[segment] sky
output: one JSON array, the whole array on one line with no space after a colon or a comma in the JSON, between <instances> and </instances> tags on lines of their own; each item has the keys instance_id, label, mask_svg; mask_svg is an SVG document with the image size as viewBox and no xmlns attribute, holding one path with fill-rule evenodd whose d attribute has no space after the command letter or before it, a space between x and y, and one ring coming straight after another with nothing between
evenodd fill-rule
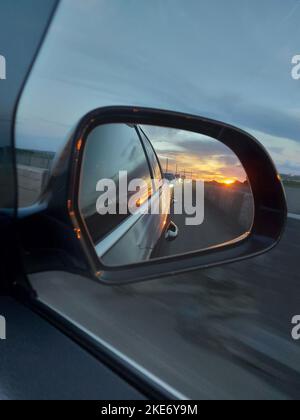
<instances>
[{"instance_id":1,"label":"sky","mask_svg":"<svg viewBox=\"0 0 300 420\"><path fill-rule=\"evenodd\" d=\"M223 182L228 181L237 181L244 182L247 177L242 165L236 155L226 146L217 140L207 136L182 130L172 129L150 126L143 126L143 130L151 141L159 158L164 172L169 172L176 173L198 180Z\"/></svg>"},{"instance_id":2,"label":"sky","mask_svg":"<svg viewBox=\"0 0 300 420\"><path fill-rule=\"evenodd\" d=\"M121 105L150 107L178 111L215 119L243 129L256 137L268 150L280 173L300 174L300 81L292 78L292 57L300 53L300 0L209 0L146 0L64 0L60 5L24 91L17 114L16 145L21 148L59 152L64 146L74 128L85 114L96 108Z\"/></svg>"}]
</instances>

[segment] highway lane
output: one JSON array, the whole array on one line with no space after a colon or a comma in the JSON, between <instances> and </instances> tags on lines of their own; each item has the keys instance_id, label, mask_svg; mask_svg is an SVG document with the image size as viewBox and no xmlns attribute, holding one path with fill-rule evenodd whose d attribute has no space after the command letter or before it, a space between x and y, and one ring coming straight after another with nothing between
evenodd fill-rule
<instances>
[{"instance_id":1,"label":"highway lane","mask_svg":"<svg viewBox=\"0 0 300 420\"><path fill-rule=\"evenodd\" d=\"M159 256L161 257L178 255L183 253L201 250L211 247L220 245L231 241L246 233L246 230L239 225L237 221L228 216L209 201L205 199L204 221L200 225L192 226L188 226L186 223L186 218L191 216L184 214L171 214L171 219L177 226L179 230L179 234L176 240L169 242L163 240L159 249ZM249 220L249 230L252 224L253 219Z\"/></svg>"}]
</instances>

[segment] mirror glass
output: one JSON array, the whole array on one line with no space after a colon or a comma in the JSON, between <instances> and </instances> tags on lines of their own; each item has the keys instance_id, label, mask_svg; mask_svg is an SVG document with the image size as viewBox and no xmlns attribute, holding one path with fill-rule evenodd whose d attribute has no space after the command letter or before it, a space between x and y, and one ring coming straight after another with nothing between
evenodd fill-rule
<instances>
[{"instance_id":1,"label":"mirror glass","mask_svg":"<svg viewBox=\"0 0 300 420\"><path fill-rule=\"evenodd\" d=\"M254 217L254 202L250 186L244 169L237 157L230 149L218 140L193 132L161 127L132 125L128 124L109 124L96 127L89 135L85 144L81 173L79 197L79 209L99 257L106 266L122 266L147 261L154 258L168 257L211 248L243 239L251 229Z\"/></svg>"}]
</instances>

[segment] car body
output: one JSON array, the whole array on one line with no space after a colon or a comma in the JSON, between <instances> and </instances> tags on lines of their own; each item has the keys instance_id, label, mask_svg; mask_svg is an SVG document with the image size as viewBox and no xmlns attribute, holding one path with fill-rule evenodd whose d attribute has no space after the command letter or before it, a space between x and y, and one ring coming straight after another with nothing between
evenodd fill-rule
<instances>
[{"instance_id":1,"label":"car body","mask_svg":"<svg viewBox=\"0 0 300 420\"><path fill-rule=\"evenodd\" d=\"M86 192L89 185L96 185L98 180L112 178L108 169L104 164L105 160L110 162L109 155L109 148L111 148L115 167L109 169L113 173L117 172L115 165L123 169L130 168L127 172L128 183L135 177L143 177L150 182L138 207L133 214L129 213L122 216L109 215L104 217L98 214L95 207L95 198L92 191L84 201L84 192L80 203L82 215L94 240L98 256L104 259L108 265L115 265L142 262L150 258L160 240L163 236L170 222L170 211L171 201L168 181L164 183L160 163L152 145L142 129L137 126L108 125L110 126L99 128L95 141L91 147L92 139L88 148L85 152L85 159L89 159L89 154L96 156L103 156L103 171L98 171L95 175L96 179L92 183L90 172L87 180L82 180L82 190ZM159 208L161 202L164 206L164 211L149 215L152 206ZM119 138L124 138L131 135L130 142L121 148ZM135 155L135 168L132 163L133 155ZM145 172L141 173L140 164ZM124 134L128 130L131 134ZM113 139L117 139L115 144Z\"/></svg>"}]
</instances>

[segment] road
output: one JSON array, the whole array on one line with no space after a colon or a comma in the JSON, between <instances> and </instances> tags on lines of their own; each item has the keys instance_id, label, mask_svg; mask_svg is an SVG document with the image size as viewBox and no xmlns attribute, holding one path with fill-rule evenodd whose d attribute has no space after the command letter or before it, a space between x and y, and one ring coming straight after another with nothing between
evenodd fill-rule
<instances>
[{"instance_id":1,"label":"road","mask_svg":"<svg viewBox=\"0 0 300 420\"><path fill-rule=\"evenodd\" d=\"M163 241L159 249L159 256L161 257L178 255L183 253L196 251L219 245L233 240L239 237L247 231L243 228L238 223L230 217L226 216L222 209L219 209L209 201L205 199L204 221L200 225L192 226L187 226L186 221L186 217L192 217L185 214L180 215L174 214L171 210L171 220L177 225L179 232L177 239L172 242ZM249 228L250 230L253 220L252 218L249 222Z\"/></svg>"},{"instance_id":2,"label":"road","mask_svg":"<svg viewBox=\"0 0 300 420\"><path fill-rule=\"evenodd\" d=\"M221 267L141 284L119 287L109 287L66 273L41 273L30 277L41 300L78 323L156 376L189 398L254 399L277 399L300 398L300 343L291 339L291 318L300 312L300 272L297 258L300 254L300 221L289 219L284 237L278 247L269 253L254 259Z\"/></svg>"}]
</instances>

